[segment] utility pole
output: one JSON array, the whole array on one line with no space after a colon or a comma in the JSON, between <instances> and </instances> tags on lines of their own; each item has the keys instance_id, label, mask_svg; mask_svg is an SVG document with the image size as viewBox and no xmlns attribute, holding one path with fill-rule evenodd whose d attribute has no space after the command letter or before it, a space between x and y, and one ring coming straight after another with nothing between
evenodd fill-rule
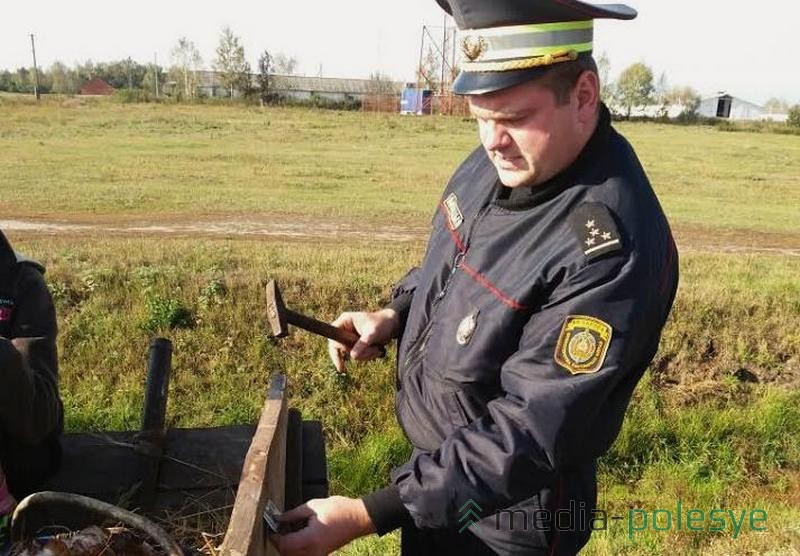
<instances>
[{"instance_id":1,"label":"utility pole","mask_svg":"<svg viewBox=\"0 0 800 556\"><path fill-rule=\"evenodd\" d=\"M155 95L157 99L159 96L159 72L157 58L157 53L154 53L154 63L155 85Z\"/></svg>"},{"instance_id":2,"label":"utility pole","mask_svg":"<svg viewBox=\"0 0 800 556\"><path fill-rule=\"evenodd\" d=\"M450 68L450 75L448 81L452 82L455 77L456 57L457 28L455 26L452 30L452 54Z\"/></svg>"},{"instance_id":3,"label":"utility pole","mask_svg":"<svg viewBox=\"0 0 800 556\"><path fill-rule=\"evenodd\" d=\"M444 96L445 84L445 73L447 65L447 54L446 56L447 48L447 14L445 13L443 17L443 39L441 52L442 56L441 67L440 94L440 96Z\"/></svg>"},{"instance_id":4,"label":"utility pole","mask_svg":"<svg viewBox=\"0 0 800 556\"><path fill-rule=\"evenodd\" d=\"M32 33L30 36L31 40L32 52L33 56L34 76L34 93L38 102L40 99L38 72L36 60L35 45L34 36Z\"/></svg>"},{"instance_id":5,"label":"utility pole","mask_svg":"<svg viewBox=\"0 0 800 556\"><path fill-rule=\"evenodd\" d=\"M422 73L422 62L424 46L425 42L426 26L423 24L422 32L417 72L417 80L415 96L415 104L414 109L415 113L422 114L423 112L424 97L421 89Z\"/></svg>"}]
</instances>

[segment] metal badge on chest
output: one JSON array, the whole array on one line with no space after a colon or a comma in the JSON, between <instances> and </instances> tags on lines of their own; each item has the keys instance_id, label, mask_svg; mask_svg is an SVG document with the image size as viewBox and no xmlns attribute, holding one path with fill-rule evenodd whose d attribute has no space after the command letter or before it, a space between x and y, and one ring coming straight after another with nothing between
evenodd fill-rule
<instances>
[{"instance_id":1,"label":"metal badge on chest","mask_svg":"<svg viewBox=\"0 0 800 556\"><path fill-rule=\"evenodd\" d=\"M452 231L458 229L464 221L463 215L458 205L458 200L455 193L451 193L443 202L447 214L449 227Z\"/></svg>"},{"instance_id":2,"label":"metal badge on chest","mask_svg":"<svg viewBox=\"0 0 800 556\"><path fill-rule=\"evenodd\" d=\"M456 334L456 339L459 345L467 345L471 339L477 327L477 320L479 312L476 308L470 314L463 318L458 327Z\"/></svg>"}]
</instances>

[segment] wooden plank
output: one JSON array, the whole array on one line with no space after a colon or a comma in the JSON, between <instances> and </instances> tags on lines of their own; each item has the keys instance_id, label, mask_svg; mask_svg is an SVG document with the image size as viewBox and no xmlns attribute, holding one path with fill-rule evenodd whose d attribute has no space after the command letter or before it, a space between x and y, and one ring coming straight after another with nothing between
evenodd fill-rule
<instances>
[{"instance_id":1,"label":"wooden plank","mask_svg":"<svg viewBox=\"0 0 800 556\"><path fill-rule=\"evenodd\" d=\"M165 507L157 500L164 494L192 491L199 493L221 489L234 491L239 481L244 460L255 431L254 425L235 425L204 429L170 429L167 433L165 454L161 463L156 508ZM124 503L141 479L137 476L139 459L143 456L136 451L135 432L108 432L104 433L70 433L62 437L63 455L61 468L48 482L45 489L81 494L117 504Z\"/></svg>"},{"instance_id":2,"label":"wooden plank","mask_svg":"<svg viewBox=\"0 0 800 556\"><path fill-rule=\"evenodd\" d=\"M284 375L279 375L274 378L243 467L236 499L228 528L221 549L222 555L239 556L262 556L266 554L276 554L273 547L267 542L264 530L262 513L269 498L282 510L284 503L285 452L287 416Z\"/></svg>"}]
</instances>

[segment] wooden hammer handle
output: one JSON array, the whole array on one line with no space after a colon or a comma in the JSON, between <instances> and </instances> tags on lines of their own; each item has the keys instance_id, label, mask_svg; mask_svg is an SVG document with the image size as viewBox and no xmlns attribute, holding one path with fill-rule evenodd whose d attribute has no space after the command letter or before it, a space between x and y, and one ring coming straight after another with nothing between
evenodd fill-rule
<instances>
[{"instance_id":1,"label":"wooden hammer handle","mask_svg":"<svg viewBox=\"0 0 800 556\"><path fill-rule=\"evenodd\" d=\"M286 322L290 324L311 332L336 341L350 348L360 339L359 335L353 332L343 329L335 327L332 325L287 309L285 309L285 313ZM377 347L380 351L379 357L382 358L386 356L386 347L379 345Z\"/></svg>"},{"instance_id":2,"label":"wooden hammer handle","mask_svg":"<svg viewBox=\"0 0 800 556\"><path fill-rule=\"evenodd\" d=\"M286 322L290 324L311 332L339 342L351 348L361 337L353 332L335 327L329 324L287 309L286 308L285 313Z\"/></svg>"}]
</instances>

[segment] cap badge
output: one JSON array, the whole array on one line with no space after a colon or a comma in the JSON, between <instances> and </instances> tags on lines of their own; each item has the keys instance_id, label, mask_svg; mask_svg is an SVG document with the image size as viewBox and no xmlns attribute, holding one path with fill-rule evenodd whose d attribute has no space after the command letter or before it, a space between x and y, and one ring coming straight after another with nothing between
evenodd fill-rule
<instances>
[{"instance_id":1,"label":"cap badge","mask_svg":"<svg viewBox=\"0 0 800 556\"><path fill-rule=\"evenodd\" d=\"M459 345L466 345L471 339L477 326L477 318L479 311L476 309L462 320L459 325L456 334L456 339Z\"/></svg>"},{"instance_id":2,"label":"cap badge","mask_svg":"<svg viewBox=\"0 0 800 556\"><path fill-rule=\"evenodd\" d=\"M489 47L488 43L484 37L477 35L468 35L463 38L461 44L462 51L464 55L470 62L475 61L485 54Z\"/></svg>"}]
</instances>

